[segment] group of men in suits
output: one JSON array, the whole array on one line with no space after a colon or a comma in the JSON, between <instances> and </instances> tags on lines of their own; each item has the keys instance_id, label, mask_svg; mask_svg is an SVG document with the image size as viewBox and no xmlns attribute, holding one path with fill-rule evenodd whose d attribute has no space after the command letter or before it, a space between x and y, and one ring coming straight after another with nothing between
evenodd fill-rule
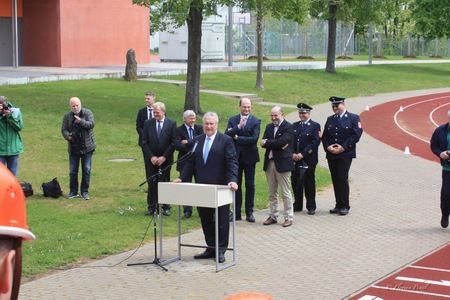
<instances>
[{"instance_id":1,"label":"group of men in suits","mask_svg":"<svg viewBox=\"0 0 450 300\"><path fill-rule=\"evenodd\" d=\"M179 150L177 169L181 174L173 182L191 182L193 177L197 183L229 185L236 194L235 210L237 220L242 220L243 180L245 180L245 215L248 222L256 222L253 213L255 186L254 180L256 163L260 161L257 144L260 132L261 120L251 114L251 101L245 97L239 102L240 114L230 117L227 128L224 134L217 131L219 119L216 113L210 111L204 115L202 126L195 124L196 118L195 112L189 110L183 113L184 124L178 127L175 121L165 117L165 104L155 101L155 95L149 91L146 95L146 107L138 112L136 126L145 161L149 188L147 197L148 209L146 215L153 215L157 207L157 181L169 181L170 167L173 163L173 151ZM362 133L362 127L358 115L348 112L345 108L344 97L330 97L334 114L328 118L322 135L320 124L310 119L310 113L313 108L303 102L298 104L300 120L292 124L284 119L284 112L280 106L276 106L271 109L271 122L266 126L260 145L265 151L263 168L268 182L270 211L268 219L262 224L267 225L276 224L280 211L278 207L278 189L282 191L284 227L293 225L293 212L303 210L303 194L305 194L308 214L314 215L316 210L315 191L315 171L318 160L318 148L321 140L325 150L332 178L336 201L336 206L329 213L349 214L349 197L348 174L352 159L356 157L356 145ZM199 259L215 257L214 209L198 207L198 209L207 246L206 250L194 258ZM224 262L229 238L229 204L219 208L219 262ZM192 214L192 207L184 206L184 218L189 218ZM170 206L162 207L164 215L170 215ZM291 182L294 193L295 203L292 199Z\"/></svg>"}]
</instances>

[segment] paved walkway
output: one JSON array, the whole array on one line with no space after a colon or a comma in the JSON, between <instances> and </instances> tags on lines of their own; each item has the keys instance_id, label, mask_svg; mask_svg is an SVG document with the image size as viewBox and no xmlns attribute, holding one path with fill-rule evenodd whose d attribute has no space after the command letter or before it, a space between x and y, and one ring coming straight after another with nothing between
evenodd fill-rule
<instances>
[{"instance_id":1,"label":"paved walkway","mask_svg":"<svg viewBox=\"0 0 450 300\"><path fill-rule=\"evenodd\" d=\"M295 213L293 227L284 228L279 224L265 227L261 224L267 217L267 210L255 212L257 223L237 222L237 265L216 274L213 260L195 261L192 256L202 250L193 248L182 248L182 259L167 265L167 273L155 265L135 266L126 266L130 263L148 262L153 260L154 245L150 243L133 254L134 250L93 262L82 267L61 272L24 284L21 288L21 299L221 299L239 292L257 292L270 295L277 299L344 299L394 271L450 242L450 231L440 228L439 192L440 186L440 166L436 163L407 154L381 143L365 134L358 145L358 158L353 162L351 170L351 211L346 217L328 214L328 210L335 206L332 188L319 191L317 196L318 208L315 216L309 216L305 212ZM368 107L394 100L418 95L450 91L450 88L398 93L351 99L346 100L348 111L359 113ZM323 125L331 110L329 103L314 106L312 117ZM203 244L203 235L200 229L182 236L183 243ZM165 258L173 256L177 249L177 238L167 238L164 243ZM297 113L286 116L289 121L297 121ZM319 164L326 167L326 161L322 152ZM227 259L231 261L231 253L227 251ZM256 186L259 190L267 186Z\"/></svg>"}]
</instances>

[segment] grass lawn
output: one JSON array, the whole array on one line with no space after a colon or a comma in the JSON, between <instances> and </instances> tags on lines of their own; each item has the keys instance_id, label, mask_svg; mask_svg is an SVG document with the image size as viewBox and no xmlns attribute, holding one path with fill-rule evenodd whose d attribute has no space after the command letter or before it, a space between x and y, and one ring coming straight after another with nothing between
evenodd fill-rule
<instances>
[{"instance_id":1,"label":"grass lawn","mask_svg":"<svg viewBox=\"0 0 450 300\"><path fill-rule=\"evenodd\" d=\"M28 220L31 229L37 236L37 242L24 244L24 276L31 277L71 263L75 263L136 248L143 241L153 241L151 230L143 239L152 218L143 216L146 210L145 187L138 187L146 179L141 151L137 145L135 122L137 111L144 106L144 93L151 89L157 94L157 100L166 103L167 115L181 125L184 102L184 89L170 84L139 81L132 83L116 79L66 81L2 87L2 94L23 111L25 127L22 134L26 152L20 156L19 179L33 183L35 195L27 198ZM331 75L322 70L264 72L265 91L254 90L256 73L252 72L223 73L202 75L201 86L210 89L248 93L256 93L267 101L291 104L305 101L313 105L324 102L332 95L351 97L363 95L449 86L450 64L422 64L418 65L376 65L361 67L339 68L337 74ZM67 142L63 139L60 130L63 115L69 110L68 100L73 96L79 96L83 106L92 110L96 121L95 133L98 147L94 155L91 179L91 201L44 198L40 189L41 184L57 176L66 195L69 189ZM238 113L238 100L212 94L200 93L202 111L217 111L220 119L219 130L223 132L226 126L228 117ZM259 209L267 207L267 187L261 162L257 165L255 206ZM269 120L270 106L254 104L252 113L262 119L262 131ZM165 236L176 235L176 209L172 209L173 214L165 221ZM318 188L323 188L330 183L328 170L317 168ZM195 211L193 218L183 221L183 229L192 230L200 227L198 215ZM127 162L111 162L110 159L131 158L136 160ZM171 76L170 79L184 79L184 76ZM173 167L171 179L178 174Z\"/></svg>"}]
</instances>

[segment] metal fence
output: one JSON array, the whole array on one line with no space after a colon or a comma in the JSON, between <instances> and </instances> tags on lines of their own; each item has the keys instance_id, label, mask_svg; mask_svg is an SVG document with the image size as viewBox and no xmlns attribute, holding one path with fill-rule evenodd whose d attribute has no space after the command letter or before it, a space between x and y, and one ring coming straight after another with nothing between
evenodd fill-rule
<instances>
[{"instance_id":1,"label":"metal fence","mask_svg":"<svg viewBox=\"0 0 450 300\"><path fill-rule=\"evenodd\" d=\"M301 26L294 22L286 20L265 19L264 23L263 38L263 52L265 56L270 58L293 57L326 57L328 41L328 22L311 19ZM372 38L372 56L437 56L446 57L450 56L450 39L440 39L437 43L435 39L415 38L411 37L398 39L394 38L386 38L383 34L375 32ZM368 36L355 36L353 24L337 23L337 31L336 56L369 55L369 42ZM257 37L254 24L235 24L233 35L233 55L241 56L245 58L257 55Z\"/></svg>"}]
</instances>

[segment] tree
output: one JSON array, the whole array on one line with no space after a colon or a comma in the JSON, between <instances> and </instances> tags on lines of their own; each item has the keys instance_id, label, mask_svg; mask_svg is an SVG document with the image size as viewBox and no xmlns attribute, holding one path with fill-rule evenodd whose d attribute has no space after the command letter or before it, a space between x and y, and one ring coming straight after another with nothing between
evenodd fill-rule
<instances>
[{"instance_id":1,"label":"tree","mask_svg":"<svg viewBox=\"0 0 450 300\"><path fill-rule=\"evenodd\" d=\"M131 0L135 4L152 8L150 15L151 21L150 32L160 31L164 31L172 26L177 28L187 24L188 30L188 52L187 75L185 101L184 110L192 110L198 114L202 114L199 96L201 68L201 49L202 23L204 16L216 15L215 8L218 4L233 5L240 1L226 0Z\"/></svg>"},{"instance_id":2,"label":"tree","mask_svg":"<svg viewBox=\"0 0 450 300\"><path fill-rule=\"evenodd\" d=\"M411 17L415 22L415 28L418 33L426 38L436 38L435 52L435 56L439 56L439 39L441 38L450 36L450 24L449 20L450 16L450 2L447 0L415 0L411 6Z\"/></svg>"},{"instance_id":3,"label":"tree","mask_svg":"<svg viewBox=\"0 0 450 300\"><path fill-rule=\"evenodd\" d=\"M256 24L257 46L257 74L255 88L262 90L264 89L263 72L263 28L264 16L270 15L275 18L279 19L283 18L291 20L296 22L302 24L306 18L311 0L250 0L245 2L245 9L256 9Z\"/></svg>"},{"instance_id":4,"label":"tree","mask_svg":"<svg viewBox=\"0 0 450 300\"><path fill-rule=\"evenodd\" d=\"M389 0L314 0L312 4L310 12L312 16L324 20L328 20L328 43L326 69L326 72L331 73L336 73L335 67L336 45L336 39L337 23L338 21L347 22L356 22L360 24L367 24L375 19L375 15L382 9L384 2Z\"/></svg>"}]
</instances>

